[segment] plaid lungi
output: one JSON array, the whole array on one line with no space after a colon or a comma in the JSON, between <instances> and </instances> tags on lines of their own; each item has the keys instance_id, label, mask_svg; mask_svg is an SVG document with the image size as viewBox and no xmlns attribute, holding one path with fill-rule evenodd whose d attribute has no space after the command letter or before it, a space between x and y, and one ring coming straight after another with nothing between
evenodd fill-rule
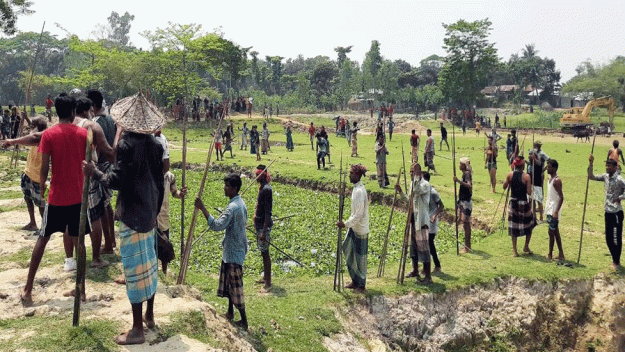
<instances>
[{"instance_id":1,"label":"plaid lungi","mask_svg":"<svg viewBox=\"0 0 625 352\"><path fill-rule=\"evenodd\" d=\"M121 260L123 265L126 282L127 295L131 303L142 303L155 295L157 287L157 271L156 238L154 230L144 233L137 232L120 222L119 232Z\"/></svg>"},{"instance_id":2,"label":"plaid lungi","mask_svg":"<svg viewBox=\"0 0 625 352\"><path fill-rule=\"evenodd\" d=\"M535 222L534 215L531 208L531 203L525 200L511 199L509 203L509 210L508 221L509 235L512 237L519 237L527 235L531 235L532 231L535 226Z\"/></svg>"},{"instance_id":3,"label":"plaid lungi","mask_svg":"<svg viewBox=\"0 0 625 352\"><path fill-rule=\"evenodd\" d=\"M24 172L21 177L21 188L25 198L31 199L34 205L38 207L44 207L46 204L45 199L43 199L41 192L41 187L40 183L33 182Z\"/></svg>"},{"instance_id":4,"label":"plaid lungi","mask_svg":"<svg viewBox=\"0 0 625 352\"><path fill-rule=\"evenodd\" d=\"M217 290L217 296L222 297L229 298L237 309L245 308L244 290L243 283L243 271L241 265L234 263L226 263L222 261L221 265L218 289Z\"/></svg>"},{"instance_id":5,"label":"plaid lungi","mask_svg":"<svg viewBox=\"0 0 625 352\"><path fill-rule=\"evenodd\" d=\"M344 253L349 274L354 284L358 287L364 288L366 284L367 265L368 243L368 235L360 236L358 235L350 228L344 241L342 247L343 253Z\"/></svg>"},{"instance_id":6,"label":"plaid lungi","mask_svg":"<svg viewBox=\"0 0 625 352\"><path fill-rule=\"evenodd\" d=\"M424 159L425 166L430 168L433 169L434 167L433 159L434 157L434 153L431 151L424 153Z\"/></svg>"}]
</instances>

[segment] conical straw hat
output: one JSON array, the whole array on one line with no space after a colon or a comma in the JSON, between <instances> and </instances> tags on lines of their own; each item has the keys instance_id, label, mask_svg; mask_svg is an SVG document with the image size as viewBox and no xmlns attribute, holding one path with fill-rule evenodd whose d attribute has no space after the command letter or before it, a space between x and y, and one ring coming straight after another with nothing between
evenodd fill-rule
<instances>
[{"instance_id":1,"label":"conical straw hat","mask_svg":"<svg viewBox=\"0 0 625 352\"><path fill-rule=\"evenodd\" d=\"M146 99L140 91L139 93L122 99L115 103L110 109L110 113L115 122L126 131L144 134L151 134L161 129L165 124L165 117L159 112L157 107Z\"/></svg>"}]
</instances>

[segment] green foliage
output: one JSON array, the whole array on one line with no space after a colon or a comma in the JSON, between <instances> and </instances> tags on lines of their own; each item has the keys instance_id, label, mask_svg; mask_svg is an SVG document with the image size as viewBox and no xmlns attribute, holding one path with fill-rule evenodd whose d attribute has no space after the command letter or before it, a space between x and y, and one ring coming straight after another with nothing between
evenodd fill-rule
<instances>
[{"instance_id":1,"label":"green foliage","mask_svg":"<svg viewBox=\"0 0 625 352\"><path fill-rule=\"evenodd\" d=\"M578 74L563 86L563 91L567 93L571 93L575 94L589 92L594 93L594 97L606 96L609 95L613 96L615 100L621 103L621 106L625 106L625 57L620 56L605 65L598 65L594 66L589 62L582 63L577 70Z\"/></svg>"},{"instance_id":2,"label":"green foliage","mask_svg":"<svg viewBox=\"0 0 625 352\"><path fill-rule=\"evenodd\" d=\"M490 71L498 63L497 52L493 43L489 43L488 39L491 29L492 22L487 19L470 22L460 20L453 24L442 24L446 31L443 48L447 51L447 56L439 77L439 83L444 96L453 106L462 107L471 107L480 94L480 90L485 86L487 76Z\"/></svg>"},{"instance_id":3,"label":"green foliage","mask_svg":"<svg viewBox=\"0 0 625 352\"><path fill-rule=\"evenodd\" d=\"M29 9L33 4L33 2L28 0L0 0L0 30L6 35L12 35L17 31L16 24L18 15L27 15L35 12Z\"/></svg>"}]
</instances>

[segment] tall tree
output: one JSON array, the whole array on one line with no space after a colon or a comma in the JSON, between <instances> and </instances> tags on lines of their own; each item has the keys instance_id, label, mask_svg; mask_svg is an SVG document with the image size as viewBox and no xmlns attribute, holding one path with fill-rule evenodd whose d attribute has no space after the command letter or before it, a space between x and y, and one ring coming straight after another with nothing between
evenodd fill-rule
<instances>
[{"instance_id":1,"label":"tall tree","mask_svg":"<svg viewBox=\"0 0 625 352\"><path fill-rule=\"evenodd\" d=\"M498 62L497 51L492 43L488 41L492 23L487 19L470 22L462 20L452 24L442 24L446 31L443 48L447 51L447 56L439 77L439 85L445 97L454 105L461 107L472 107L486 82L487 75Z\"/></svg>"},{"instance_id":2,"label":"tall tree","mask_svg":"<svg viewBox=\"0 0 625 352\"><path fill-rule=\"evenodd\" d=\"M129 33L131 26L131 22L134 20L135 16L131 15L127 12L121 17L117 12L113 11L107 19L111 30L108 39L112 42L120 46L124 47L130 45L129 37Z\"/></svg>"},{"instance_id":3,"label":"tall tree","mask_svg":"<svg viewBox=\"0 0 625 352\"><path fill-rule=\"evenodd\" d=\"M30 8L33 4L33 2L28 0L0 0L0 31L7 35L14 35L17 29L16 24L18 15L26 15L31 14L35 11L30 10Z\"/></svg>"},{"instance_id":4,"label":"tall tree","mask_svg":"<svg viewBox=\"0 0 625 352\"><path fill-rule=\"evenodd\" d=\"M334 50L337 54L338 55L337 59L338 67L342 67L343 63L347 60L347 54L351 52L353 45L352 46L344 47L335 47Z\"/></svg>"}]
</instances>

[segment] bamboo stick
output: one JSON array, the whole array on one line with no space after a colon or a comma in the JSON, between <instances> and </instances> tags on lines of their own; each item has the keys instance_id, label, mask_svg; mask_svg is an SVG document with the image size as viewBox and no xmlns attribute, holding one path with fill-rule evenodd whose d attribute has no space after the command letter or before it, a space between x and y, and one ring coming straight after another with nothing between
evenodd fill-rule
<instances>
[{"instance_id":1,"label":"bamboo stick","mask_svg":"<svg viewBox=\"0 0 625 352\"><path fill-rule=\"evenodd\" d=\"M455 230L456 244L457 254L459 257L459 235L458 212L458 202L457 185L454 179L454 205L455 210L454 213ZM455 155L456 151L455 138L455 126L452 121L452 141L453 149L452 153L453 175L455 179L456 176L456 159Z\"/></svg>"},{"instance_id":2,"label":"bamboo stick","mask_svg":"<svg viewBox=\"0 0 625 352\"><path fill-rule=\"evenodd\" d=\"M586 211L588 195L589 185L590 178L587 177L587 182L585 194L584 206L583 210L581 227L580 232L579 250L578 254L577 263L578 265L580 262L582 247L583 236L584 228L585 215ZM593 142L591 152L592 155L594 153L594 149L596 137L596 130L593 138Z\"/></svg>"},{"instance_id":3,"label":"bamboo stick","mask_svg":"<svg viewBox=\"0 0 625 352\"><path fill-rule=\"evenodd\" d=\"M77 263L76 282L74 294L73 326L79 326L80 310L81 296L85 288L84 283L86 260L85 240L84 240L87 222L88 200L90 185L90 177L85 175L83 180L82 199L80 215L78 244L76 248ZM91 162L92 153L91 151L91 147L93 139L93 133L90 127L88 129L85 150L85 159L87 163Z\"/></svg>"},{"instance_id":4,"label":"bamboo stick","mask_svg":"<svg viewBox=\"0 0 625 352\"><path fill-rule=\"evenodd\" d=\"M384 272L386 258L387 254L387 250L388 242L392 221L394 211L398 192L399 191L395 190L389 220L385 237L383 246L379 265L377 274L377 278L383 276ZM399 184L401 177L401 168L400 168L397 179L396 184Z\"/></svg>"}]
</instances>

